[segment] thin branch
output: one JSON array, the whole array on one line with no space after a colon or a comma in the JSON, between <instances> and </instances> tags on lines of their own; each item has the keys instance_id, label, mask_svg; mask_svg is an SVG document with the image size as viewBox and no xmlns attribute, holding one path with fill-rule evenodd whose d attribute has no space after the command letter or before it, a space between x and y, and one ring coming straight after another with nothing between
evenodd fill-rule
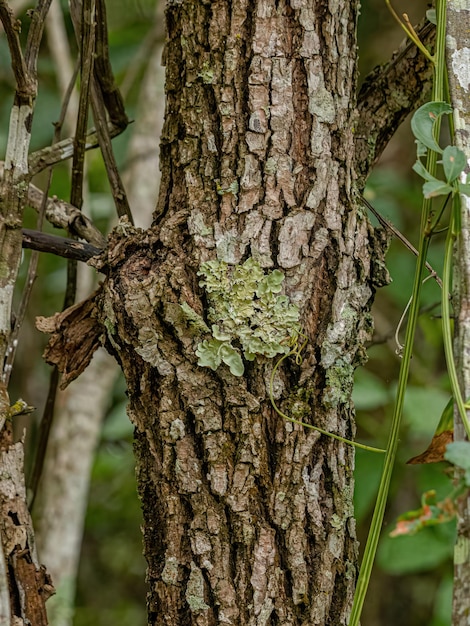
<instances>
[{"instance_id":1,"label":"thin branch","mask_svg":"<svg viewBox=\"0 0 470 626\"><path fill-rule=\"evenodd\" d=\"M51 166L69 159L73 157L74 151L74 138L70 137L63 140L52 146L48 146L30 154L29 157L29 172L32 177ZM86 133L85 149L86 151L97 148L99 145L96 129L92 128ZM109 123L108 127L111 139L117 136L123 131Z\"/></svg>"},{"instance_id":2,"label":"thin branch","mask_svg":"<svg viewBox=\"0 0 470 626\"><path fill-rule=\"evenodd\" d=\"M32 16L31 23L28 30L28 34L25 52L25 61L29 76L32 80L36 81L37 69L37 61L46 19L52 0L38 0L36 8L31 12Z\"/></svg>"},{"instance_id":3,"label":"thin branch","mask_svg":"<svg viewBox=\"0 0 470 626\"><path fill-rule=\"evenodd\" d=\"M363 188L366 179L396 130L408 114L424 102L431 89L433 69L432 65L418 50L414 43L405 41L387 65L378 67L367 77L359 92L357 109L358 117L355 127L355 142L356 146L355 163L359 189ZM421 40L427 47L433 44L435 37L435 26L426 21L417 31Z\"/></svg>"},{"instance_id":4,"label":"thin branch","mask_svg":"<svg viewBox=\"0 0 470 626\"><path fill-rule=\"evenodd\" d=\"M59 380L59 372L57 366L54 366L50 374L48 393L38 431L38 438L30 480L30 491L31 495L30 510L32 510L37 492L38 485L42 475L48 443L54 417ZM64 98L59 120L55 125L54 139L53 144L58 142L69 104L73 101L72 120L78 119L79 113L79 97L73 98L74 89L81 65L79 58L76 62L74 72L71 71L72 65L69 54L59 60L60 67L64 63L68 63L67 73L71 76L68 83L64 71L58 73L62 76L62 82L64 90ZM48 16L54 20L54 28L53 30L55 35L59 30L63 36L62 49L66 45L65 28L62 19L61 9L57 3L55 10ZM71 278L70 261L67 268L67 289L66 302L73 299L75 295L75 277L76 261L72 268L72 282ZM76 214L76 224L86 223L86 218L78 208L70 204L68 214ZM48 204L46 200L49 187L48 185L40 203L42 207ZM38 256L39 252L35 250L32 254ZM75 234L72 229L72 240ZM31 185L28 191L31 192ZM49 172L53 172L50 167Z\"/></svg>"},{"instance_id":5,"label":"thin branch","mask_svg":"<svg viewBox=\"0 0 470 626\"><path fill-rule=\"evenodd\" d=\"M93 80L91 91L91 98L93 114L101 150L117 213L119 217L127 216L131 224L135 224L133 218L125 189L120 176L112 147L111 138L108 131L106 120L106 112L103 100L100 92L97 86L96 80Z\"/></svg>"},{"instance_id":6,"label":"thin branch","mask_svg":"<svg viewBox=\"0 0 470 626\"><path fill-rule=\"evenodd\" d=\"M105 238L101 232L85 214L69 203L56 197L49 197L47 201L45 217L53 226L66 230L72 235L84 240L93 245L100 248L104 247L106 242ZM44 195L42 191L31 183L28 190L28 204L37 211L39 212Z\"/></svg>"},{"instance_id":7,"label":"thin branch","mask_svg":"<svg viewBox=\"0 0 470 626\"><path fill-rule=\"evenodd\" d=\"M112 123L124 128L129 124L120 92L115 82L109 57L109 50L106 17L106 8L103 0L96 0L96 54L93 80L91 86L91 104L99 142L118 216L127 216L132 225L134 222L128 201L127 195L120 176L114 155L107 124L106 112L107 110Z\"/></svg>"},{"instance_id":8,"label":"thin branch","mask_svg":"<svg viewBox=\"0 0 470 626\"><path fill-rule=\"evenodd\" d=\"M5 361L4 370L4 377L5 385L8 385L17 351L19 332L25 318L34 283L36 278L39 259L39 251L33 250L29 261L27 277L16 316L15 322L9 340L9 344ZM49 168L44 194L30 183L28 190L28 200L33 187L38 193L34 194L39 198L37 209L38 215L36 229L38 231L42 231L44 219L49 201L48 194L52 179L52 168ZM75 82L76 76L73 76L66 90L58 122L54 125L55 127L52 144L56 143L60 138L60 133L69 104ZM81 216L81 212L73 206L72 208Z\"/></svg>"},{"instance_id":9,"label":"thin branch","mask_svg":"<svg viewBox=\"0 0 470 626\"><path fill-rule=\"evenodd\" d=\"M35 82L31 80L21 48L19 36L21 28L21 23L15 17L11 9L5 0L0 0L0 19L2 23L7 37L12 63L11 63L16 82L17 95L20 98L28 99L36 96L36 89Z\"/></svg>"},{"instance_id":10,"label":"thin branch","mask_svg":"<svg viewBox=\"0 0 470 626\"><path fill-rule=\"evenodd\" d=\"M370 210L383 227L384 227L394 236L398 239L417 257L418 255L418 250L413 245L390 221L385 218L361 195L360 198L361 202ZM430 264L426 261L425 266L430 273L430 277L434 278L438 285L442 290L442 281L436 272Z\"/></svg>"},{"instance_id":11,"label":"thin branch","mask_svg":"<svg viewBox=\"0 0 470 626\"><path fill-rule=\"evenodd\" d=\"M106 6L104 0L96 0L96 37L94 73L100 89L105 107L109 115L112 124L124 130L129 123L121 93L115 81L109 55L108 31L107 24Z\"/></svg>"},{"instance_id":12,"label":"thin branch","mask_svg":"<svg viewBox=\"0 0 470 626\"><path fill-rule=\"evenodd\" d=\"M0 362L4 365L10 347L12 302L14 289L18 274L21 256L21 226L27 194L27 186L23 183L29 183L28 158L35 99L37 94L36 73L36 65L43 25L39 23L36 16L45 16L51 0L39 0L37 9L38 13L32 20L35 24L32 34L28 35L27 51L23 58L21 51L18 33L21 23L13 19L13 14L4 1L0 0L0 16L6 32L11 52L13 69L17 83L14 104L11 112L4 168L0 191L1 203L0 243L1 257L1 264L4 270L0 279L1 304L0 327ZM3 369L3 379L9 375Z\"/></svg>"},{"instance_id":13,"label":"thin branch","mask_svg":"<svg viewBox=\"0 0 470 626\"><path fill-rule=\"evenodd\" d=\"M78 116L74 144L72 168L71 197L71 204L81 209L85 150L88 116L89 99L91 80L93 73L95 34L95 4L94 0L83 0L81 14L82 22L76 20L77 2L71 2L72 15L75 31L80 47L80 55L81 65L80 69L81 81Z\"/></svg>"},{"instance_id":14,"label":"thin branch","mask_svg":"<svg viewBox=\"0 0 470 626\"><path fill-rule=\"evenodd\" d=\"M48 43L48 48L54 63L59 90L62 95L63 100L67 102L67 119L62 122L61 127L65 121L66 135L73 135L75 122L78 110L78 92L75 88L79 70L79 60L73 61L69 44L63 11L59 2L53 2L50 9L46 22L46 28Z\"/></svg>"},{"instance_id":15,"label":"thin branch","mask_svg":"<svg viewBox=\"0 0 470 626\"><path fill-rule=\"evenodd\" d=\"M50 375L48 392L43 412L43 416L39 425L38 440L37 446L35 452L34 463L27 482L29 495L29 511L33 511L39 484L42 475L49 438L52 426L55 407L59 385L60 375L58 368L55 364Z\"/></svg>"},{"instance_id":16,"label":"thin branch","mask_svg":"<svg viewBox=\"0 0 470 626\"><path fill-rule=\"evenodd\" d=\"M22 242L23 248L54 254L61 257L78 261L86 262L93 257L101 254L103 250L87 243L77 241L54 235L47 234L42 232L29 229L22 229L23 238Z\"/></svg>"}]
</instances>

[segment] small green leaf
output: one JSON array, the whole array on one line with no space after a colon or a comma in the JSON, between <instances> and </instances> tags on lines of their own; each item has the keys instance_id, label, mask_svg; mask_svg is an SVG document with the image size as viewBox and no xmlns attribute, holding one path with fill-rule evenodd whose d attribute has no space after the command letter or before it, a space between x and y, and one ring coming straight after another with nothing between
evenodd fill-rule
<instances>
[{"instance_id":1,"label":"small green leaf","mask_svg":"<svg viewBox=\"0 0 470 626\"><path fill-rule=\"evenodd\" d=\"M426 17L428 20L428 21L437 26L437 22L436 9L430 9L426 11Z\"/></svg>"},{"instance_id":2,"label":"small green leaf","mask_svg":"<svg viewBox=\"0 0 470 626\"><path fill-rule=\"evenodd\" d=\"M454 146L447 146L444 150L442 160L445 175L448 183L451 183L458 178L458 177L465 168L467 164L466 157L462 150Z\"/></svg>"},{"instance_id":3,"label":"small green leaf","mask_svg":"<svg viewBox=\"0 0 470 626\"><path fill-rule=\"evenodd\" d=\"M434 135L435 125L436 121L443 115L452 113L453 109L447 102L430 102L421 106L414 114L411 121L412 132L417 139L428 148L438 153L442 154L442 150L438 144Z\"/></svg>"},{"instance_id":4,"label":"small green leaf","mask_svg":"<svg viewBox=\"0 0 470 626\"><path fill-rule=\"evenodd\" d=\"M446 431L453 431L454 419L454 400L453 395L449 400L444 409L441 415L440 420L436 429L435 434L438 435Z\"/></svg>"},{"instance_id":5,"label":"small green leaf","mask_svg":"<svg viewBox=\"0 0 470 626\"><path fill-rule=\"evenodd\" d=\"M412 168L416 173L427 181L438 181L425 167L422 162L418 159L415 163Z\"/></svg>"},{"instance_id":6,"label":"small green leaf","mask_svg":"<svg viewBox=\"0 0 470 626\"><path fill-rule=\"evenodd\" d=\"M450 186L443 181L435 180L437 181L433 181L427 182L423 185L423 194L425 198L437 197L437 196L450 194L454 190Z\"/></svg>"},{"instance_id":7,"label":"small green leaf","mask_svg":"<svg viewBox=\"0 0 470 626\"><path fill-rule=\"evenodd\" d=\"M422 497L421 508L416 510L409 511L403 514L398 517L396 526L389 536L393 538L405 535L414 535L418 532L427 527L446 523L454 519L456 514L456 505L450 498L446 498L438 503L435 490L431 490L424 493Z\"/></svg>"},{"instance_id":8,"label":"small green leaf","mask_svg":"<svg viewBox=\"0 0 470 626\"><path fill-rule=\"evenodd\" d=\"M417 139L415 141L417 148L417 156L418 158L423 157L427 155L427 148L422 142Z\"/></svg>"},{"instance_id":9,"label":"small green leaf","mask_svg":"<svg viewBox=\"0 0 470 626\"><path fill-rule=\"evenodd\" d=\"M221 357L223 362L228 365L232 374L236 376L242 376L244 372L244 366L240 354L229 344L224 344L220 347L220 351L219 353Z\"/></svg>"}]
</instances>

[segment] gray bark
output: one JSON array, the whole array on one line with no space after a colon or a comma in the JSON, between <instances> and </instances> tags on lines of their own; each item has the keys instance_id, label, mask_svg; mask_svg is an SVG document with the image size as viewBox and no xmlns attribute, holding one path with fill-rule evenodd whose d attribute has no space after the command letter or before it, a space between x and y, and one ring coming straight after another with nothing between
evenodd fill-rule
<instances>
[{"instance_id":1,"label":"gray bark","mask_svg":"<svg viewBox=\"0 0 470 626\"><path fill-rule=\"evenodd\" d=\"M447 54L450 91L452 104L454 108L455 136L456 145L464 151L470 163L470 82L469 78L470 56L470 38L468 34L468 26L470 22L470 2L449 0L447 8ZM470 198L461 195L461 232L458 238L455 273L455 305L456 321L455 354L460 380L462 394L464 398L470 397L470 210ZM457 526L457 537L454 552L453 626L470 626L469 600L470 594L470 497L459 499ZM454 440L464 440L466 436L460 417L456 414L454 428Z\"/></svg>"}]
</instances>

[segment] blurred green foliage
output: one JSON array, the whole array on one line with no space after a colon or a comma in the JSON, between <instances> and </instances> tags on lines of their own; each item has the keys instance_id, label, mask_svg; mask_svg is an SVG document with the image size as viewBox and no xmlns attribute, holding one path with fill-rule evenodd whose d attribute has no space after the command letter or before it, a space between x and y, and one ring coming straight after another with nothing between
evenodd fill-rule
<instances>
[{"instance_id":1,"label":"blurred green foliage","mask_svg":"<svg viewBox=\"0 0 470 626\"><path fill-rule=\"evenodd\" d=\"M451 616L452 551L455 529L453 523L426 529L414 536L391 539L387 534L392 530L396 517L405 511L419 506L422 492L435 488L440 496L446 496L451 489L444 463L419 466L405 464L409 458L424 451L429 443L450 396L442 345L439 286L431 279L424 287L419 325L404 409L404 418L397 464L391 488L391 496L371 585L366 603L362 623L368 626L391 625L406 618L406 625L418 626L425 623L431 626L449 625ZM357 370L353 397L356 407L359 438L380 446L386 445L394 398L399 361L394 335L401 316L410 296L415 258L399 241L393 241L386 260L393 282L378 293L374 307L375 335L368 352L370 360L365 367ZM417 240L421 191L420 181L414 176L405 177L388 165L378 167L369 180L365 195L379 211L390 220L413 242ZM378 457L359 450L356 454L356 474L355 505L361 543L364 542L377 491L382 462ZM437 236L433 241L429 261L438 272L442 270L443 240ZM408 598L406 613L397 614L397 597ZM384 592L389 586L393 586L394 594ZM404 326L399 338L404 337Z\"/></svg>"}]
</instances>

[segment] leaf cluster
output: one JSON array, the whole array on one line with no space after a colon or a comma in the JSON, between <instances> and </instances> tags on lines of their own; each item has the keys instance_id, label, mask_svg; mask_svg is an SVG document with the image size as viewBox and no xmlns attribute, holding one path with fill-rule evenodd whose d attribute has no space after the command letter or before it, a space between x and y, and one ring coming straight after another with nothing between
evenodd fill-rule
<instances>
[{"instance_id":1,"label":"leaf cluster","mask_svg":"<svg viewBox=\"0 0 470 626\"><path fill-rule=\"evenodd\" d=\"M279 354L288 354L300 333L299 319L300 315L298 307L290 302L288 296L281 294L284 275L280 270L274 270L266 274L257 261L250 257L243 264L231 266L222 261L212 260L202 264L198 273L201 277L200 286L205 288L209 304L208 317L212 325L212 338L198 344L196 353L199 358L198 364L215 370L222 362L228 365L232 374L240 376L245 372L241 352L247 361L254 361L256 354L271 358Z\"/></svg>"},{"instance_id":2,"label":"leaf cluster","mask_svg":"<svg viewBox=\"0 0 470 626\"><path fill-rule=\"evenodd\" d=\"M433 101L425 104L418 109L413 116L411 123L412 131L416 138L417 150L417 160L413 167L414 171L426 181L423 186L423 194L425 198L429 198L456 193L470 195L470 181L468 175L465 183L459 179L467 164L464 152L455 146L450 145L442 149L436 139L436 122L444 115L453 114L453 108L446 102ZM439 179L429 172L421 161L421 157L426 156L428 149L441 155L441 163L445 179Z\"/></svg>"}]
</instances>

